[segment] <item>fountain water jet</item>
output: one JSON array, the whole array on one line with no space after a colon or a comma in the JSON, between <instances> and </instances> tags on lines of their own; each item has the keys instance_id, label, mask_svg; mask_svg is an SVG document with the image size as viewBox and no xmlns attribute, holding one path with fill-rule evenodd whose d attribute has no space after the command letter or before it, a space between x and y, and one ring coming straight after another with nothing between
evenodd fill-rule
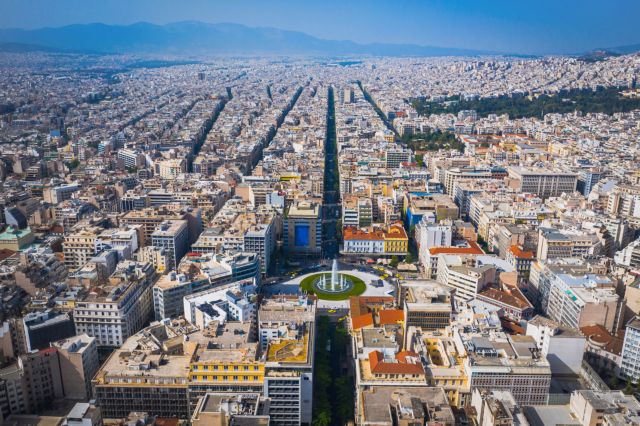
<instances>
[{"instance_id":1,"label":"fountain water jet","mask_svg":"<svg viewBox=\"0 0 640 426\"><path fill-rule=\"evenodd\" d=\"M345 277L341 274L338 273L338 266L337 259L333 259L332 268L331 274L329 279L328 274L324 274L321 278L317 284L319 288L325 291L332 292L342 292L347 287L347 283Z\"/></svg>"}]
</instances>

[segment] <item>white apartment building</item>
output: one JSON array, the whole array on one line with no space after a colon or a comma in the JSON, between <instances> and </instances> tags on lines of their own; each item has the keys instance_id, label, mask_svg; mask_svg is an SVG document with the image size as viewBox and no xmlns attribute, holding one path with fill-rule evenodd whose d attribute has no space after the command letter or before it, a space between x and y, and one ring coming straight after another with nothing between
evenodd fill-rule
<instances>
[{"instance_id":1,"label":"white apartment building","mask_svg":"<svg viewBox=\"0 0 640 426\"><path fill-rule=\"evenodd\" d=\"M259 281L261 277L260 270L260 261L258 255L254 253L237 253L224 256L206 253L195 256L191 255L184 258L177 270L160 277L153 287L153 299L154 311L156 320L167 318L174 318L184 314L183 305L183 299L189 295L230 283L248 279Z\"/></svg>"},{"instance_id":2,"label":"white apartment building","mask_svg":"<svg viewBox=\"0 0 640 426\"><path fill-rule=\"evenodd\" d=\"M152 287L157 275L152 264L127 261L119 263L116 270L109 280L109 284L103 287L98 291L90 293L84 300L76 302L73 316L77 334L85 333L96 338L98 346L116 347L121 346L126 339L144 327L152 312Z\"/></svg>"},{"instance_id":3,"label":"white apartment building","mask_svg":"<svg viewBox=\"0 0 640 426\"><path fill-rule=\"evenodd\" d=\"M256 311L255 297L256 293L256 284L255 279L248 279L232 283L199 292L183 297L183 306L185 319L200 329L205 329L213 320L223 324L229 321L251 322L255 321Z\"/></svg>"},{"instance_id":4,"label":"white apartment building","mask_svg":"<svg viewBox=\"0 0 640 426\"><path fill-rule=\"evenodd\" d=\"M85 265L96 253L97 233L100 230L96 228L86 228L66 235L63 244L64 263L68 267L70 271L75 271Z\"/></svg>"},{"instance_id":5,"label":"white apartment building","mask_svg":"<svg viewBox=\"0 0 640 426\"><path fill-rule=\"evenodd\" d=\"M451 225L440 225L429 223L427 219L423 218L418 224L415 229L415 237L419 250L419 258L422 264L425 265L430 262L430 256L429 249L433 247L450 247L452 244L452 236L453 234Z\"/></svg>"},{"instance_id":6,"label":"white apartment building","mask_svg":"<svg viewBox=\"0 0 640 426\"><path fill-rule=\"evenodd\" d=\"M621 357L620 373L623 378L627 378L633 382L640 380L640 317L635 317L627 323Z\"/></svg>"},{"instance_id":7,"label":"white apartment building","mask_svg":"<svg viewBox=\"0 0 640 426\"><path fill-rule=\"evenodd\" d=\"M246 230L243 239L243 251L245 252L256 253L259 257L261 265L261 271L266 274L271 266L272 256L277 244L276 239L276 227L273 221L266 223L260 223L253 225Z\"/></svg>"},{"instance_id":8,"label":"white apartment building","mask_svg":"<svg viewBox=\"0 0 640 426\"><path fill-rule=\"evenodd\" d=\"M455 291L453 296L460 301L468 301L476 298L476 296L487 284L495 282L497 277L495 266L482 264L476 261L475 257L471 256L452 255L442 254L438 256L437 279L438 283L448 287Z\"/></svg>"},{"instance_id":9,"label":"white apartment building","mask_svg":"<svg viewBox=\"0 0 640 426\"><path fill-rule=\"evenodd\" d=\"M169 220L161 223L157 229L151 235L152 246L166 249L168 254L168 269L172 269L176 267L179 262L187 252L188 248L188 228L186 220Z\"/></svg>"},{"instance_id":10,"label":"white apartment building","mask_svg":"<svg viewBox=\"0 0 640 426\"><path fill-rule=\"evenodd\" d=\"M508 172L509 177L515 180L518 192L532 193L544 198L559 196L563 193L571 193L575 191L577 186L578 174L570 172L551 171L551 170L539 168L509 167Z\"/></svg>"}]
</instances>

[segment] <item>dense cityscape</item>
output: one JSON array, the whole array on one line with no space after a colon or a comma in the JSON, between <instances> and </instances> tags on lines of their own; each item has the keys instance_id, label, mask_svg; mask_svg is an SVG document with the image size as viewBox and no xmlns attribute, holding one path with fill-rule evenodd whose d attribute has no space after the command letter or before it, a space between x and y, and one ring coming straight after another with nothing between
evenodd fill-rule
<instances>
[{"instance_id":1,"label":"dense cityscape","mask_svg":"<svg viewBox=\"0 0 640 426\"><path fill-rule=\"evenodd\" d=\"M0 55L0 423L19 426L186 425L640 425L640 54L614 55L596 60L568 56L326 57L218 57L202 60L152 59L142 55L5 50Z\"/></svg>"}]
</instances>

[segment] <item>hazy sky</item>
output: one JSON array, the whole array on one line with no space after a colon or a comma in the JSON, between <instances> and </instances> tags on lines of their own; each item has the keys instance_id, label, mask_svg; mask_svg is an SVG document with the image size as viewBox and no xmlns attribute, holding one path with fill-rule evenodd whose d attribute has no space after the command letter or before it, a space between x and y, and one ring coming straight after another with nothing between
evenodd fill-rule
<instances>
[{"instance_id":1,"label":"hazy sky","mask_svg":"<svg viewBox=\"0 0 640 426\"><path fill-rule=\"evenodd\" d=\"M82 23L100 22L112 24L127 24L142 21L162 23L190 20L209 22L231 22L254 26L265 26L301 31L325 39L347 39L359 42L380 42L403 43L526 53L574 53L598 47L607 47L640 43L640 0L365 0L60 0L0 0L0 27L34 28Z\"/></svg>"}]
</instances>

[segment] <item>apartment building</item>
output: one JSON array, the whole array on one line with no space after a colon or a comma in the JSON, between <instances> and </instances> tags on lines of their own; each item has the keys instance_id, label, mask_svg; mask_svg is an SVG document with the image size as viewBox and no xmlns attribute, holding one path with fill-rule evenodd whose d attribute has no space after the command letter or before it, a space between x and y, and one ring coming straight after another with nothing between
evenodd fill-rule
<instances>
[{"instance_id":1,"label":"apartment building","mask_svg":"<svg viewBox=\"0 0 640 426\"><path fill-rule=\"evenodd\" d=\"M150 264L131 261L122 261L118 265L116 270L111 276L107 285L95 289L83 299L76 302L73 314L77 334L85 333L96 338L97 346L116 347L121 346L125 340L141 329L148 320L152 312L153 307L152 296L152 288L157 278L156 272Z\"/></svg>"},{"instance_id":2,"label":"apartment building","mask_svg":"<svg viewBox=\"0 0 640 426\"><path fill-rule=\"evenodd\" d=\"M453 327L447 327L436 330L427 330L423 328L411 326L406 329L406 347L424 357L425 361L425 371L426 385L443 389L451 406L459 408L464 407L470 399L470 383L464 367L464 361L468 355L461 346L457 344Z\"/></svg>"},{"instance_id":3,"label":"apartment building","mask_svg":"<svg viewBox=\"0 0 640 426\"><path fill-rule=\"evenodd\" d=\"M568 327L575 328L581 328L589 325L600 324L612 333L616 333L622 324L624 301L616 292L616 281L578 259L567 259L554 262L537 262L532 265L530 294L544 313L550 318Z\"/></svg>"},{"instance_id":4,"label":"apartment building","mask_svg":"<svg viewBox=\"0 0 640 426\"><path fill-rule=\"evenodd\" d=\"M359 394L358 409L356 416L356 424L369 425L397 425L420 424L436 424L444 426L454 426L456 422L446 394L442 388L417 387L397 389L381 386L373 386Z\"/></svg>"},{"instance_id":5,"label":"apartment building","mask_svg":"<svg viewBox=\"0 0 640 426\"><path fill-rule=\"evenodd\" d=\"M151 235L151 246L166 250L168 254L167 270L175 269L184 255L187 253L189 246L187 220L172 220L162 222Z\"/></svg>"},{"instance_id":6,"label":"apartment building","mask_svg":"<svg viewBox=\"0 0 640 426\"><path fill-rule=\"evenodd\" d=\"M640 317L635 317L625 324L625 332L623 346L621 355L620 376L629 380L637 382L640 378Z\"/></svg>"},{"instance_id":7,"label":"apartment building","mask_svg":"<svg viewBox=\"0 0 640 426\"><path fill-rule=\"evenodd\" d=\"M54 400L62 399L65 395L63 381L73 382L77 376L71 378L62 376L59 364L58 351L54 348L48 348L21 355L12 363L0 370L0 407L2 418L6 420L8 414L23 414L32 413L51 408Z\"/></svg>"},{"instance_id":8,"label":"apartment building","mask_svg":"<svg viewBox=\"0 0 640 426\"><path fill-rule=\"evenodd\" d=\"M276 225L272 220L268 223L264 223L253 225L244 233L243 250L250 253L256 253L259 257L261 268L261 273L266 274L271 268L273 254L276 247Z\"/></svg>"},{"instance_id":9,"label":"apartment building","mask_svg":"<svg viewBox=\"0 0 640 426\"><path fill-rule=\"evenodd\" d=\"M127 338L109 357L102 365L92 381L95 392L94 396L105 418L127 418L132 411L145 412L152 416L156 416L185 419L189 417L189 403L187 389L192 360L198 345L187 340L189 335L196 329L184 322L167 322L153 324L142 331ZM167 351L165 344L169 345L171 351Z\"/></svg>"},{"instance_id":10,"label":"apartment building","mask_svg":"<svg viewBox=\"0 0 640 426\"><path fill-rule=\"evenodd\" d=\"M175 180L178 175L187 171L186 167L186 163L185 159L168 159L159 162L156 166L157 174L164 179L171 180Z\"/></svg>"},{"instance_id":11,"label":"apartment building","mask_svg":"<svg viewBox=\"0 0 640 426\"><path fill-rule=\"evenodd\" d=\"M92 395L91 380L99 368L99 362L96 338L88 336L86 333L75 336L52 343L52 347L56 348L58 353L60 373L63 378L63 390L66 398L82 400L90 400Z\"/></svg>"},{"instance_id":12,"label":"apartment building","mask_svg":"<svg viewBox=\"0 0 640 426\"><path fill-rule=\"evenodd\" d=\"M246 279L240 281L197 292L184 297L183 302L185 319L202 330L207 328L213 321L223 324L229 321L245 322L253 325L256 320L256 305L257 297L255 279ZM255 330L251 330L250 334L254 334Z\"/></svg>"},{"instance_id":13,"label":"apartment building","mask_svg":"<svg viewBox=\"0 0 640 426\"><path fill-rule=\"evenodd\" d=\"M140 248L136 254L136 260L143 263L150 263L155 269L159 274L163 274L164 272L168 271L167 268L169 264L169 253L167 249L163 247L146 246Z\"/></svg>"},{"instance_id":14,"label":"apartment building","mask_svg":"<svg viewBox=\"0 0 640 426\"><path fill-rule=\"evenodd\" d=\"M70 271L74 271L83 267L96 253L96 244L98 236L102 229L94 227L87 227L65 235L63 245L64 263Z\"/></svg>"},{"instance_id":15,"label":"apartment building","mask_svg":"<svg viewBox=\"0 0 640 426\"><path fill-rule=\"evenodd\" d=\"M266 299L258 310L258 329L259 341L263 351L266 355L266 373L264 379L264 396L270 398L269 414L273 425L287 425L312 424L313 384L313 364L315 341L315 303L309 300L296 298L291 300Z\"/></svg>"},{"instance_id":16,"label":"apartment building","mask_svg":"<svg viewBox=\"0 0 640 426\"><path fill-rule=\"evenodd\" d=\"M202 231L202 210L198 208L190 208L172 209L159 207L157 208L147 208L140 210L133 210L125 213L118 218L119 225L142 225L143 233L140 239L141 246L146 246L151 244L152 240L151 236L163 221L187 220L188 225L189 245L195 242Z\"/></svg>"},{"instance_id":17,"label":"apartment building","mask_svg":"<svg viewBox=\"0 0 640 426\"><path fill-rule=\"evenodd\" d=\"M183 298L189 295L234 282L250 279L260 283L260 260L256 253L232 253L225 255L219 255L208 253L199 254L191 253L184 257L176 270L160 277L153 288L153 304L156 321L166 318L174 318L184 314L183 307Z\"/></svg>"},{"instance_id":18,"label":"apartment building","mask_svg":"<svg viewBox=\"0 0 640 426\"><path fill-rule=\"evenodd\" d=\"M445 328L450 325L453 310L450 289L442 286L433 281L407 281L400 283L399 296L399 305L403 307L405 326L406 328L415 327L425 330L440 330Z\"/></svg>"},{"instance_id":19,"label":"apartment building","mask_svg":"<svg viewBox=\"0 0 640 426\"><path fill-rule=\"evenodd\" d=\"M533 338L529 336L507 336L503 334L501 339L484 337L480 335L462 333L458 331L460 338L464 345L468 355L464 362L465 371L470 383L470 390L481 389L505 390L511 392L517 403L521 405L535 405L546 404L549 393L552 372L548 361L540 353Z\"/></svg>"},{"instance_id":20,"label":"apartment building","mask_svg":"<svg viewBox=\"0 0 640 426\"><path fill-rule=\"evenodd\" d=\"M446 193L451 195L455 195L455 191L456 183L461 180L487 180L493 177L492 171L489 169L485 169L469 166L467 167L453 167L444 171L444 185Z\"/></svg>"},{"instance_id":21,"label":"apartment building","mask_svg":"<svg viewBox=\"0 0 640 426\"><path fill-rule=\"evenodd\" d=\"M135 150L126 148L118 149L117 156L118 160L121 160L124 167L129 168L145 167L145 158L144 154Z\"/></svg>"},{"instance_id":22,"label":"apartment building","mask_svg":"<svg viewBox=\"0 0 640 426\"><path fill-rule=\"evenodd\" d=\"M411 161L412 155L412 151L409 149L398 148L394 147L386 150L385 153L385 164L386 168L391 169L395 169L399 167L403 163L407 163Z\"/></svg>"},{"instance_id":23,"label":"apartment building","mask_svg":"<svg viewBox=\"0 0 640 426\"><path fill-rule=\"evenodd\" d=\"M342 226L366 227L369 226L373 223L373 204L371 198L355 196L344 196L342 202Z\"/></svg>"},{"instance_id":24,"label":"apartment building","mask_svg":"<svg viewBox=\"0 0 640 426\"><path fill-rule=\"evenodd\" d=\"M438 256L438 263L437 282L442 285L452 289L454 292L454 299L461 301L467 301L476 298L477 294L486 286L491 283L496 282L497 278L497 270L495 266L478 261L476 256L467 256L442 254Z\"/></svg>"},{"instance_id":25,"label":"apartment building","mask_svg":"<svg viewBox=\"0 0 640 426\"><path fill-rule=\"evenodd\" d=\"M578 257L585 255L599 255L604 251L598 236L593 233L545 228L540 227L539 232L538 245L536 258L542 260L558 258Z\"/></svg>"},{"instance_id":26,"label":"apartment building","mask_svg":"<svg viewBox=\"0 0 640 426\"><path fill-rule=\"evenodd\" d=\"M570 172L553 171L546 169L539 169L520 167L510 167L507 169L509 178L513 179L515 189L519 192L532 193L542 198L556 197L564 193L571 193L575 191L577 186L578 174Z\"/></svg>"}]
</instances>

